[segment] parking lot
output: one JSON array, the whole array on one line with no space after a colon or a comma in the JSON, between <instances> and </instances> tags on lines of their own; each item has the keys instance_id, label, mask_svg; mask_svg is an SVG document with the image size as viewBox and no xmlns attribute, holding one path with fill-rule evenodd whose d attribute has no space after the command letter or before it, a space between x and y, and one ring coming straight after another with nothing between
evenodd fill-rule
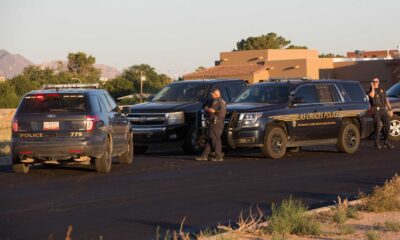
<instances>
[{"instance_id":1,"label":"parking lot","mask_svg":"<svg viewBox=\"0 0 400 240\"><path fill-rule=\"evenodd\" d=\"M184 231L195 232L205 228L234 222L242 211L246 212L253 207L258 206L266 212L272 202L278 202L290 196L302 199L313 208L331 203L339 196L353 198L361 191L367 192L395 174L400 168L399 152L400 143L396 143L395 150L374 150L372 140L364 140L359 151L353 155L338 153L334 147L318 147L306 148L300 153L288 153L283 159L277 160L263 158L257 149L234 150L226 153L225 162L197 162L192 160L193 156L185 155L179 150L167 146L155 148L147 154L135 156L134 164L126 166L115 164L110 174L100 174L85 168L34 167L28 174L22 175L13 174L9 165L0 167L0 239L60 239L65 237L68 226L73 225L72 239L155 239L158 227L161 234L167 230L178 229L185 216Z\"/></svg>"}]
</instances>

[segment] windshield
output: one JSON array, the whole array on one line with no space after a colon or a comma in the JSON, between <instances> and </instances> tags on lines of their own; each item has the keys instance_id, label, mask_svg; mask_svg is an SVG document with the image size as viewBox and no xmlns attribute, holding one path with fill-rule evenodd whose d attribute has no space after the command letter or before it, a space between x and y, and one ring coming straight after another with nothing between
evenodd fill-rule
<instances>
[{"instance_id":1,"label":"windshield","mask_svg":"<svg viewBox=\"0 0 400 240\"><path fill-rule=\"evenodd\" d=\"M24 98L20 108L21 113L36 113L59 112L85 112L87 107L86 106L86 102L84 96L81 94L55 94L36 94L28 95Z\"/></svg>"},{"instance_id":2,"label":"windshield","mask_svg":"<svg viewBox=\"0 0 400 240\"><path fill-rule=\"evenodd\" d=\"M207 89L207 85L201 84L193 84L187 83L189 84L172 84L164 88L154 97L153 101L190 101L192 102L201 101L205 98Z\"/></svg>"},{"instance_id":3,"label":"windshield","mask_svg":"<svg viewBox=\"0 0 400 240\"><path fill-rule=\"evenodd\" d=\"M396 97L396 98L400 97L400 83L398 83L394 85L387 91L387 96L390 97Z\"/></svg>"},{"instance_id":4,"label":"windshield","mask_svg":"<svg viewBox=\"0 0 400 240\"><path fill-rule=\"evenodd\" d=\"M289 86L274 86L269 84L267 85L254 85L247 89L243 92L235 99L234 103L262 103L277 104L284 103L287 101L289 93Z\"/></svg>"}]
</instances>

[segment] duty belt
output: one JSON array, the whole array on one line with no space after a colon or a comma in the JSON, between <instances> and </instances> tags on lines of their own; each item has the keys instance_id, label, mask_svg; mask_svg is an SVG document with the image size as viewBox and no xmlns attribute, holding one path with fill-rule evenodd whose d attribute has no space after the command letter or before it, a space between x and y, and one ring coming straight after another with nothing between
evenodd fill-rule
<instances>
[{"instance_id":1,"label":"duty belt","mask_svg":"<svg viewBox=\"0 0 400 240\"><path fill-rule=\"evenodd\" d=\"M375 106L373 108L379 111L381 109L385 109L383 107Z\"/></svg>"}]
</instances>

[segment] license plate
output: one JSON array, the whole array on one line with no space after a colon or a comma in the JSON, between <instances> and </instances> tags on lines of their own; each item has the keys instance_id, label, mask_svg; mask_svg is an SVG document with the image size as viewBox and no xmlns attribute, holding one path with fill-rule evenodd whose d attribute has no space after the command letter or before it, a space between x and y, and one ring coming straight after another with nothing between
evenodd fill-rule
<instances>
[{"instance_id":1,"label":"license plate","mask_svg":"<svg viewBox=\"0 0 400 240\"><path fill-rule=\"evenodd\" d=\"M43 130L59 130L59 122L43 122Z\"/></svg>"}]
</instances>

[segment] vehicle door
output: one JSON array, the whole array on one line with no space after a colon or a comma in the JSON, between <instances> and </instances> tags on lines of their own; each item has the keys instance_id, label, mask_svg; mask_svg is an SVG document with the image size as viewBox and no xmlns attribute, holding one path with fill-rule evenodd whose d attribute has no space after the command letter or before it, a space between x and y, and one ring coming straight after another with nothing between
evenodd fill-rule
<instances>
[{"instance_id":1,"label":"vehicle door","mask_svg":"<svg viewBox=\"0 0 400 240\"><path fill-rule=\"evenodd\" d=\"M302 140L313 140L320 134L316 127L318 121L317 117L318 117L317 113L321 110L321 106L315 85L311 84L306 84L298 87L294 92L291 102L290 115L295 114L296 118L291 121L288 125L292 133L292 137L297 141Z\"/></svg>"},{"instance_id":2,"label":"vehicle door","mask_svg":"<svg viewBox=\"0 0 400 240\"><path fill-rule=\"evenodd\" d=\"M319 139L332 139L337 137L339 132L340 126L340 112L344 106L340 107L343 103L343 99L340 95L337 88L334 84L317 84L316 86L317 94L321 103L321 107L318 109L318 113L315 117L317 126L315 127L319 134L316 137Z\"/></svg>"},{"instance_id":3,"label":"vehicle door","mask_svg":"<svg viewBox=\"0 0 400 240\"><path fill-rule=\"evenodd\" d=\"M122 111L116 103L114 99L111 95L107 94L106 95L107 99L108 99L111 104L111 105L117 114L117 119L118 131L118 139L121 144L121 148L124 149L125 145L125 144L127 141L128 134L127 133L129 132L128 123L127 117L122 114Z\"/></svg>"},{"instance_id":4,"label":"vehicle door","mask_svg":"<svg viewBox=\"0 0 400 240\"><path fill-rule=\"evenodd\" d=\"M114 105L113 107L107 98L106 93L105 95L104 93L99 95L100 97L100 101L102 102L102 106L104 106L104 111L106 115L106 125L108 125L109 133L111 133L113 144L113 152L115 149L118 153L121 144L120 141L118 126L118 111L117 113Z\"/></svg>"}]
</instances>

